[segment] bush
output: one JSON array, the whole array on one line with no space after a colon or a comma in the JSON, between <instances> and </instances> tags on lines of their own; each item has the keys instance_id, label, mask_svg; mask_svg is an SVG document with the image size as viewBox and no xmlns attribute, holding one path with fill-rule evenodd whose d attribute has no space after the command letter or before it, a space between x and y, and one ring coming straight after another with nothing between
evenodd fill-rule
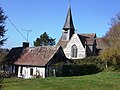
<instances>
[{"instance_id":1,"label":"bush","mask_svg":"<svg viewBox=\"0 0 120 90\"><path fill-rule=\"evenodd\" d=\"M2 78L0 78L0 90L1 90L2 84Z\"/></svg>"},{"instance_id":2,"label":"bush","mask_svg":"<svg viewBox=\"0 0 120 90\"><path fill-rule=\"evenodd\" d=\"M15 76L15 74L13 73L8 72L4 71L0 71L0 78L10 78Z\"/></svg>"},{"instance_id":3,"label":"bush","mask_svg":"<svg viewBox=\"0 0 120 90\"><path fill-rule=\"evenodd\" d=\"M90 56L92 57L87 57L83 59L74 59L68 60L72 63L70 64L81 65L88 64L86 65L92 64L97 66L97 69L98 67L100 71L104 69L104 62L100 60L97 56Z\"/></svg>"},{"instance_id":4,"label":"bush","mask_svg":"<svg viewBox=\"0 0 120 90\"><path fill-rule=\"evenodd\" d=\"M85 75L94 74L100 72L100 69L94 64L88 64L78 65L72 64L74 65L70 65L56 66L52 67L54 66L52 66L49 71L49 76L54 76L60 77L65 76L78 76ZM55 70L55 75L54 74L53 70Z\"/></svg>"},{"instance_id":5,"label":"bush","mask_svg":"<svg viewBox=\"0 0 120 90\"><path fill-rule=\"evenodd\" d=\"M81 65L64 65L62 69L62 71L63 75L61 76L78 76L85 75L94 74L99 72L99 68L97 68L97 66L93 64L85 64Z\"/></svg>"},{"instance_id":6,"label":"bush","mask_svg":"<svg viewBox=\"0 0 120 90\"><path fill-rule=\"evenodd\" d=\"M97 57L87 57L83 59L73 59L67 60L70 62L66 64L60 63L58 63L49 68L49 76L58 76L56 77L65 76L76 76L87 75L97 73L103 70L104 67L103 66L104 62L100 61Z\"/></svg>"}]
</instances>

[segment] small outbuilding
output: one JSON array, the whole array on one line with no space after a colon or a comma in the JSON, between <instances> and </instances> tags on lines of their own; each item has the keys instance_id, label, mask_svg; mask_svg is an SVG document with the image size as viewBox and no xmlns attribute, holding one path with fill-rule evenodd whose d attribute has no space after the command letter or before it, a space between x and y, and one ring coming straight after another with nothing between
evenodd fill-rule
<instances>
[{"instance_id":1,"label":"small outbuilding","mask_svg":"<svg viewBox=\"0 0 120 90\"><path fill-rule=\"evenodd\" d=\"M22 47L12 48L6 57L7 66L9 66L8 70L16 74L18 76L16 77L27 78L40 77L44 78L49 76L49 72L50 68L53 64L55 64L59 62L66 63L66 58L64 53L62 47L56 46L41 46L37 47L25 47L27 48ZM55 75L55 70L53 70L53 71Z\"/></svg>"}]
</instances>

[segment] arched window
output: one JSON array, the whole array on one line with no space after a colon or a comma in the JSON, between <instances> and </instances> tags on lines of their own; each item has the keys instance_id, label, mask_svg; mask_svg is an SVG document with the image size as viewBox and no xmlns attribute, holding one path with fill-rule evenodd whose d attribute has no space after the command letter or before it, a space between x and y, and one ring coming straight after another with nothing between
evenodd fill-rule
<instances>
[{"instance_id":1,"label":"arched window","mask_svg":"<svg viewBox=\"0 0 120 90\"><path fill-rule=\"evenodd\" d=\"M76 58L77 58L77 46L74 44L71 48L71 57Z\"/></svg>"}]
</instances>

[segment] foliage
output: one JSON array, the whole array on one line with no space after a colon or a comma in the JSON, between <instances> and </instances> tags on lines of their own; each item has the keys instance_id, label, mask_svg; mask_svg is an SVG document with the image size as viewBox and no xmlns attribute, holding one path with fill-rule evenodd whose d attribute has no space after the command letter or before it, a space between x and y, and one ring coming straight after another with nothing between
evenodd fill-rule
<instances>
[{"instance_id":1,"label":"foliage","mask_svg":"<svg viewBox=\"0 0 120 90\"><path fill-rule=\"evenodd\" d=\"M3 80L5 79L3 78L9 78L13 76L13 74L8 72L2 71L0 71L0 90L1 90Z\"/></svg>"},{"instance_id":2,"label":"foliage","mask_svg":"<svg viewBox=\"0 0 120 90\"><path fill-rule=\"evenodd\" d=\"M0 65L2 65L4 61L4 57L8 54L6 53L10 50L5 50L5 51L1 49L0 50Z\"/></svg>"},{"instance_id":3,"label":"foliage","mask_svg":"<svg viewBox=\"0 0 120 90\"><path fill-rule=\"evenodd\" d=\"M119 45L120 43L120 13L117 13L115 17L111 19L111 23L110 24L111 26L109 30L103 38L103 40L106 45L106 46L113 47L117 47L115 46L120 47Z\"/></svg>"},{"instance_id":4,"label":"foliage","mask_svg":"<svg viewBox=\"0 0 120 90\"><path fill-rule=\"evenodd\" d=\"M116 14L116 17L112 18L111 23L111 28L109 30L103 38L103 42L105 43L106 47L100 52L100 56L99 56L102 60L106 62L106 66L107 68L107 63L111 64L115 66L119 66L120 64L120 13Z\"/></svg>"},{"instance_id":5,"label":"foliage","mask_svg":"<svg viewBox=\"0 0 120 90\"><path fill-rule=\"evenodd\" d=\"M76 76L87 75L97 73L101 71L102 71L103 67L102 66L103 62L97 59L99 58L96 57L89 57L82 59L68 60L69 63L64 64L62 63L58 63L54 65L51 67L50 66L49 72L49 76L57 76L57 77L64 76ZM54 74L53 70L55 70L55 75Z\"/></svg>"},{"instance_id":6,"label":"foliage","mask_svg":"<svg viewBox=\"0 0 120 90\"><path fill-rule=\"evenodd\" d=\"M10 78L15 76L14 73L4 71L0 71L0 78Z\"/></svg>"},{"instance_id":7,"label":"foliage","mask_svg":"<svg viewBox=\"0 0 120 90\"><path fill-rule=\"evenodd\" d=\"M5 21L7 17L4 15L4 12L0 6L0 46L2 46L5 42L5 41L8 39L4 38L6 30L5 29Z\"/></svg>"},{"instance_id":8,"label":"foliage","mask_svg":"<svg viewBox=\"0 0 120 90\"><path fill-rule=\"evenodd\" d=\"M93 64L84 64L82 65L64 65L62 69L63 70L62 73L63 71L63 76L78 76L87 75L94 74L99 72L99 68L97 68L97 66Z\"/></svg>"},{"instance_id":9,"label":"foliage","mask_svg":"<svg viewBox=\"0 0 120 90\"><path fill-rule=\"evenodd\" d=\"M101 72L101 73L90 75L83 76L69 77L50 78L43 79L39 78L33 79L24 79L14 78L4 79L3 84L3 85L2 89L5 90L120 90L120 73L118 72Z\"/></svg>"},{"instance_id":10,"label":"foliage","mask_svg":"<svg viewBox=\"0 0 120 90\"><path fill-rule=\"evenodd\" d=\"M98 69L99 67L99 71L102 71L104 67L104 65L103 67L104 62L100 60L97 56L89 56L91 57L87 57L82 59L77 59L73 60L75 59L69 60L72 64L81 65L88 64L86 65L93 64L97 66Z\"/></svg>"},{"instance_id":11,"label":"foliage","mask_svg":"<svg viewBox=\"0 0 120 90\"><path fill-rule=\"evenodd\" d=\"M41 36L40 34L40 38L37 38L35 42L34 40L34 46L42 46L40 45L46 46L51 45L49 46L55 45L55 39L51 38L45 31Z\"/></svg>"},{"instance_id":12,"label":"foliage","mask_svg":"<svg viewBox=\"0 0 120 90\"><path fill-rule=\"evenodd\" d=\"M52 64L49 68L48 77L54 77L52 76L57 77L63 76L62 75L62 68L64 64L65 66L65 63L63 62L58 62L54 64Z\"/></svg>"},{"instance_id":13,"label":"foliage","mask_svg":"<svg viewBox=\"0 0 120 90\"><path fill-rule=\"evenodd\" d=\"M108 48L103 49L100 53L99 58L100 58L104 61L106 62L106 68L109 66L114 65L112 66L116 66L115 67L120 65L120 57L118 56L120 56L119 52L116 52L119 50L115 50L117 49L113 47L113 48L108 47Z\"/></svg>"}]
</instances>

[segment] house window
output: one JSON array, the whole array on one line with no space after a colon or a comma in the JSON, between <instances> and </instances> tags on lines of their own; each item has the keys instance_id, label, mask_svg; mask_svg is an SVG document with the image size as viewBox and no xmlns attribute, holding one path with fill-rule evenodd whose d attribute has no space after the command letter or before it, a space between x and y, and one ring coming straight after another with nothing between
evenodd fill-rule
<instances>
[{"instance_id":1,"label":"house window","mask_svg":"<svg viewBox=\"0 0 120 90\"><path fill-rule=\"evenodd\" d=\"M71 47L71 57L76 58L77 58L77 50L78 52L77 47L75 44Z\"/></svg>"},{"instance_id":2,"label":"house window","mask_svg":"<svg viewBox=\"0 0 120 90\"><path fill-rule=\"evenodd\" d=\"M30 74L32 77L33 73L33 69L30 69Z\"/></svg>"},{"instance_id":3,"label":"house window","mask_svg":"<svg viewBox=\"0 0 120 90\"><path fill-rule=\"evenodd\" d=\"M22 76L22 73L23 67L21 65L20 73Z\"/></svg>"},{"instance_id":4,"label":"house window","mask_svg":"<svg viewBox=\"0 0 120 90\"><path fill-rule=\"evenodd\" d=\"M15 73L15 66L12 66L12 72Z\"/></svg>"}]
</instances>

